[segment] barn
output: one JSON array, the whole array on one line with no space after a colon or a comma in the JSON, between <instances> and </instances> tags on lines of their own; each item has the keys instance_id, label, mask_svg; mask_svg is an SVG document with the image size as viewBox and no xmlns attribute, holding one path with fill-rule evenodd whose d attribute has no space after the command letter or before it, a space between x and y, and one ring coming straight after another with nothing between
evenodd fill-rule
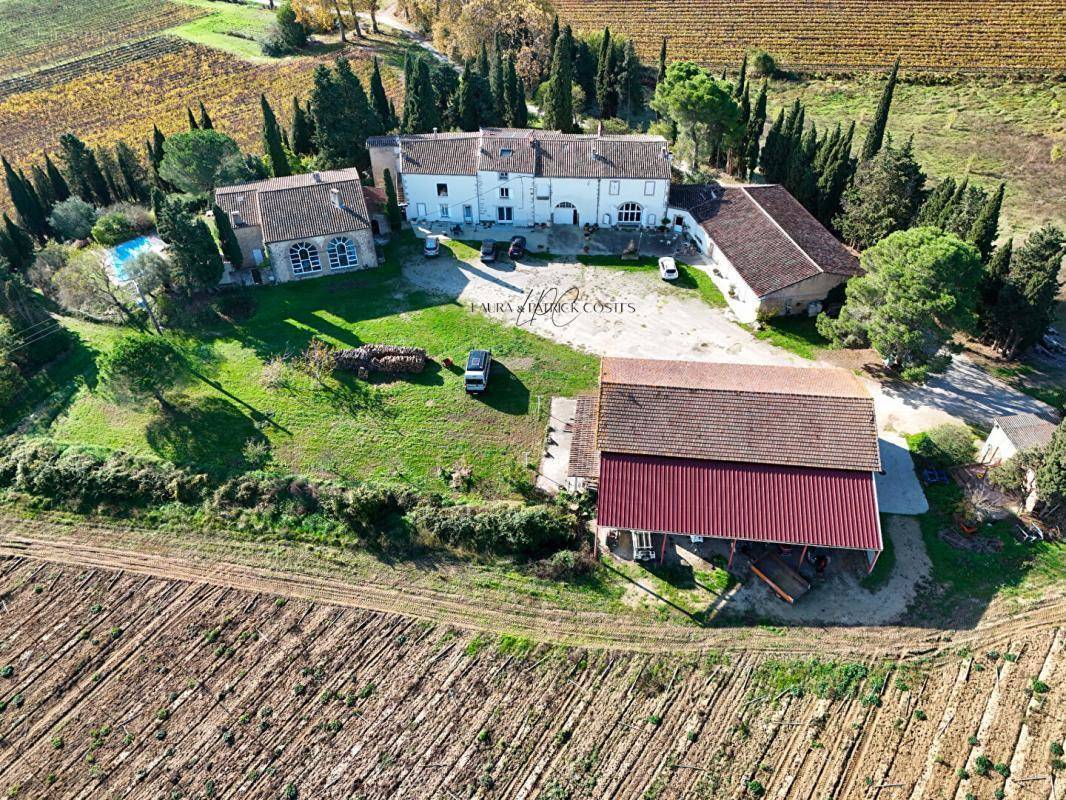
<instances>
[{"instance_id":1,"label":"barn","mask_svg":"<svg viewBox=\"0 0 1066 800\"><path fill-rule=\"evenodd\" d=\"M815 368L618 358L602 359L599 393L578 399L570 462L570 479L598 486L597 519L599 541L639 560L662 560L669 538L696 549L728 553L730 565L739 548L749 556L753 570L790 603L810 587L801 574L805 566L837 550L857 551L871 571L883 546L874 477L881 469L873 401L857 378L846 370Z\"/></svg>"}]
</instances>

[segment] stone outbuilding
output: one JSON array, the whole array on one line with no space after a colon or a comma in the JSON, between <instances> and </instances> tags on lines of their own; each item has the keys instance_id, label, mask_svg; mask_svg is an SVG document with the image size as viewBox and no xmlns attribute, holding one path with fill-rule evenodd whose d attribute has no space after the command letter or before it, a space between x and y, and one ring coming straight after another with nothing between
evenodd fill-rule
<instances>
[{"instance_id":1,"label":"stone outbuilding","mask_svg":"<svg viewBox=\"0 0 1066 800\"><path fill-rule=\"evenodd\" d=\"M283 282L378 266L371 217L357 169L344 169L289 176L223 187L215 189L215 203L228 214L244 256L244 264L229 266L223 282L241 283L258 282Z\"/></svg>"}]
</instances>

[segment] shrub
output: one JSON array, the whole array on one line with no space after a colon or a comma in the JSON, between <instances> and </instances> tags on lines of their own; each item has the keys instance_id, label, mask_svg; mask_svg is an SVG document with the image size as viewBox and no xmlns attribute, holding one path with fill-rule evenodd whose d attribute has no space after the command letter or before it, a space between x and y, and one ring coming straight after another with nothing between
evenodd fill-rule
<instances>
[{"instance_id":1,"label":"shrub","mask_svg":"<svg viewBox=\"0 0 1066 800\"><path fill-rule=\"evenodd\" d=\"M50 226L58 238L65 240L73 240L86 239L92 232L98 216L95 207L75 195L56 204L53 208L48 220Z\"/></svg>"},{"instance_id":2,"label":"shrub","mask_svg":"<svg viewBox=\"0 0 1066 800\"><path fill-rule=\"evenodd\" d=\"M10 361L0 359L0 408L10 406L25 386L25 381L16 365Z\"/></svg>"},{"instance_id":3,"label":"shrub","mask_svg":"<svg viewBox=\"0 0 1066 800\"><path fill-rule=\"evenodd\" d=\"M100 244L108 247L116 245L136 237L137 232L128 218L120 212L113 212L105 215L99 219L91 229L93 239Z\"/></svg>"},{"instance_id":4,"label":"shrub","mask_svg":"<svg viewBox=\"0 0 1066 800\"><path fill-rule=\"evenodd\" d=\"M758 50L751 60L752 70L758 75L766 77L773 77L777 71L776 62L772 55L764 50Z\"/></svg>"},{"instance_id":5,"label":"shrub","mask_svg":"<svg viewBox=\"0 0 1066 800\"><path fill-rule=\"evenodd\" d=\"M537 561L533 567L533 572L539 579L571 581L591 573L595 567L595 560L588 550L575 551L571 550L562 550L547 558Z\"/></svg>"},{"instance_id":6,"label":"shrub","mask_svg":"<svg viewBox=\"0 0 1066 800\"><path fill-rule=\"evenodd\" d=\"M975 449L975 440L972 431L965 425L944 424L936 427L915 438L915 452L937 466L947 468L972 463Z\"/></svg>"},{"instance_id":7,"label":"shrub","mask_svg":"<svg viewBox=\"0 0 1066 800\"><path fill-rule=\"evenodd\" d=\"M537 556L572 546L576 539L574 518L550 506L523 506L512 503L498 503L482 507L459 506L449 507L419 506L411 515L417 530L445 544L485 553Z\"/></svg>"},{"instance_id":8,"label":"shrub","mask_svg":"<svg viewBox=\"0 0 1066 800\"><path fill-rule=\"evenodd\" d=\"M120 202L107 207L104 211L108 214L117 214L123 216L138 234L146 234L155 229L156 221L151 211L147 208L137 204L126 202Z\"/></svg>"}]
</instances>

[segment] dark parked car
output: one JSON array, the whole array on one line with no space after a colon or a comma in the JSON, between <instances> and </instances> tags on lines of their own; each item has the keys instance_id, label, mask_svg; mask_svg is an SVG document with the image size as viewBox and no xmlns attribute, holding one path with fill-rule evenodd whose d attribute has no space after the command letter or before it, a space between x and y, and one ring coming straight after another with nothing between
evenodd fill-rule
<instances>
[{"instance_id":1,"label":"dark parked car","mask_svg":"<svg viewBox=\"0 0 1066 800\"><path fill-rule=\"evenodd\" d=\"M424 257L437 257L440 253L440 241L435 237L430 236L426 238L424 246Z\"/></svg>"},{"instance_id":2,"label":"dark parked car","mask_svg":"<svg viewBox=\"0 0 1066 800\"><path fill-rule=\"evenodd\" d=\"M480 250L480 257L481 261L487 263L496 261L496 244L494 240L490 239L487 239L482 242Z\"/></svg>"},{"instance_id":3,"label":"dark parked car","mask_svg":"<svg viewBox=\"0 0 1066 800\"><path fill-rule=\"evenodd\" d=\"M526 238L520 235L516 235L511 239L508 251L508 255L512 258L520 258L526 253Z\"/></svg>"}]
</instances>

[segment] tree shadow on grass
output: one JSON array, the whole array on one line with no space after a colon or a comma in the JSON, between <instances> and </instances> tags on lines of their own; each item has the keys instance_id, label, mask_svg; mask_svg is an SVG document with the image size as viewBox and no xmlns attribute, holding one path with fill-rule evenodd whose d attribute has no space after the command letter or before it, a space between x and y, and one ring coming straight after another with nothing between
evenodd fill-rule
<instances>
[{"instance_id":1,"label":"tree shadow on grass","mask_svg":"<svg viewBox=\"0 0 1066 800\"><path fill-rule=\"evenodd\" d=\"M259 465L249 463L244 449L249 442L267 445L267 439L251 419L228 400L216 396L175 402L173 410L161 411L146 428L146 440L156 454L178 465L206 471L221 476L242 472Z\"/></svg>"}]
</instances>

